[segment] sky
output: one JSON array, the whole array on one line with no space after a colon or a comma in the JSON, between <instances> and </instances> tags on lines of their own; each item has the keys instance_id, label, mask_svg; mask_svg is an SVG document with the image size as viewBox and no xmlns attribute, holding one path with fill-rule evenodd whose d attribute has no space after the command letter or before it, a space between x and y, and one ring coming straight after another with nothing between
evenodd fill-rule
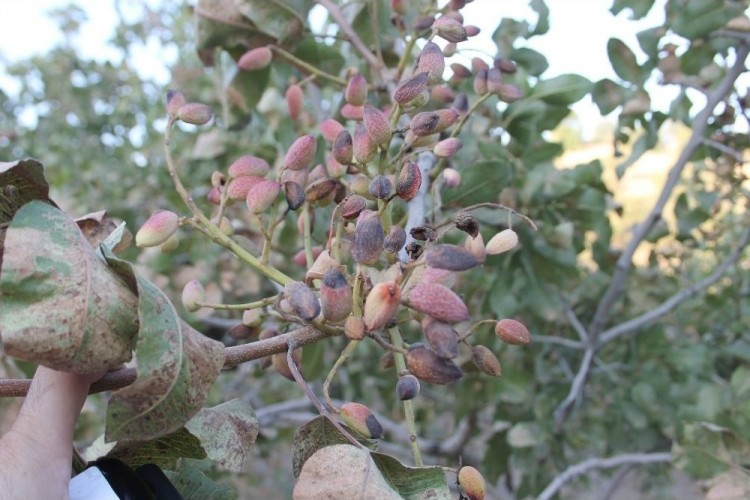
<instances>
[{"instance_id":1,"label":"sky","mask_svg":"<svg viewBox=\"0 0 750 500\"><path fill-rule=\"evenodd\" d=\"M615 36L637 50L636 32L663 23L665 0L658 0L647 18L636 22L629 18L629 10L614 16L609 12L612 0L546 0L550 10L550 32L527 41L527 46L541 52L547 57L550 66L543 77L551 77L564 73L575 73L583 75L594 81L603 78L616 78L607 58L606 45L609 38ZM15 83L3 74L3 60L13 61L44 52L64 39L55 22L46 14L50 9L73 3L87 11L88 20L83 26L77 41L81 56L118 61L119 54L106 46L117 20L113 0L50 0L14 1L12 9L8 7L10 0L0 0L5 9L0 18L0 88L7 92L15 93ZM502 16L528 20L533 25L536 21L536 15L528 6L528 0L475 0L462 10L466 23L481 27L480 35L460 45L464 57L476 55L490 59L496 52L491 36ZM169 82L169 73L164 63L175 58L150 46L134 52L132 64L138 70L163 83ZM573 107L581 122L586 123L599 119L598 112L588 97ZM120 5L125 15L138 15L137 2L121 0ZM147 0L152 5L166 0ZM665 89L653 89L659 94Z\"/></svg>"}]
</instances>

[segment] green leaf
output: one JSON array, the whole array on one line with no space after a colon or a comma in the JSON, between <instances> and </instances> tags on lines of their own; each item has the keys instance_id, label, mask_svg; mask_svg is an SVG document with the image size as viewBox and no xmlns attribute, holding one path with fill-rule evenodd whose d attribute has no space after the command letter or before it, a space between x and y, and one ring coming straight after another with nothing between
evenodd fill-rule
<instances>
[{"instance_id":1,"label":"green leaf","mask_svg":"<svg viewBox=\"0 0 750 500\"><path fill-rule=\"evenodd\" d=\"M747 458L750 454L750 444L729 428L719 426L709 422L698 422L685 425L681 436L673 446L674 464L697 478L710 478L733 467L740 467L746 463Z\"/></svg>"},{"instance_id":2,"label":"green leaf","mask_svg":"<svg viewBox=\"0 0 750 500\"><path fill-rule=\"evenodd\" d=\"M452 189L443 188L442 193L443 201L446 206L467 205L483 202L495 201L501 187L508 183L512 173L512 165L507 161L502 159L494 161L481 161L467 167L461 173L462 178L460 187Z\"/></svg>"},{"instance_id":3,"label":"green leaf","mask_svg":"<svg viewBox=\"0 0 750 500\"><path fill-rule=\"evenodd\" d=\"M327 346L322 342L317 342L305 347L302 351L302 370L307 381L313 381L327 374L330 369L326 356Z\"/></svg>"},{"instance_id":4,"label":"green leaf","mask_svg":"<svg viewBox=\"0 0 750 500\"><path fill-rule=\"evenodd\" d=\"M224 361L224 346L219 342L207 338L180 319L174 307L163 292L146 279L136 274L132 265L105 252L106 259L111 268L117 272L137 288L140 330L136 347L137 377L135 383L114 393L108 404L105 436L108 441L152 439L172 432L183 426L203 405L210 387L216 379Z\"/></svg>"},{"instance_id":5,"label":"green leaf","mask_svg":"<svg viewBox=\"0 0 750 500\"><path fill-rule=\"evenodd\" d=\"M240 12L254 23L258 30L272 37L281 42L302 35L308 13L312 5L312 0L235 0L235 4Z\"/></svg>"},{"instance_id":6,"label":"green leaf","mask_svg":"<svg viewBox=\"0 0 750 500\"><path fill-rule=\"evenodd\" d=\"M295 433L292 445L292 464L294 476L298 477L304 464L315 452L324 447L339 444L350 444L349 440L338 431L326 417L319 416L299 427ZM360 442L369 446L376 446L376 442L371 442L359 437L355 432L354 437L358 439Z\"/></svg>"},{"instance_id":7,"label":"green leaf","mask_svg":"<svg viewBox=\"0 0 750 500\"><path fill-rule=\"evenodd\" d=\"M271 65L261 69L252 71L238 71L232 79L226 92L231 95L232 115L231 120L228 126L233 129L238 129L243 127L247 121L247 117L254 111L264 92L270 79Z\"/></svg>"},{"instance_id":8,"label":"green leaf","mask_svg":"<svg viewBox=\"0 0 750 500\"><path fill-rule=\"evenodd\" d=\"M730 384L735 396L739 399L746 399L749 394L750 396L750 368L746 367L738 367L731 376Z\"/></svg>"},{"instance_id":9,"label":"green leaf","mask_svg":"<svg viewBox=\"0 0 750 500\"><path fill-rule=\"evenodd\" d=\"M507 439L509 445L515 448L523 448L532 447L543 443L543 438L544 434L541 428L535 422L519 422L512 427L508 432Z\"/></svg>"},{"instance_id":10,"label":"green leaf","mask_svg":"<svg viewBox=\"0 0 750 500\"><path fill-rule=\"evenodd\" d=\"M540 99L550 104L565 105L573 104L581 99L590 92L592 86L590 81L581 75L573 74L565 74L546 80L540 81L534 88L530 96Z\"/></svg>"},{"instance_id":11,"label":"green leaf","mask_svg":"<svg viewBox=\"0 0 750 500\"><path fill-rule=\"evenodd\" d=\"M217 46L228 50L245 50L249 47L256 47L274 42L274 38L262 33L257 26L246 18L239 9L236 0L200 0L195 8L196 26L196 47L199 52L204 51L209 52Z\"/></svg>"},{"instance_id":12,"label":"green leaf","mask_svg":"<svg viewBox=\"0 0 750 500\"><path fill-rule=\"evenodd\" d=\"M16 212L5 238L5 251L0 274L0 328L5 353L18 358L42 364L58 370L88 373L106 370L130 360L138 326L136 296L99 258L74 221L63 212L43 201L35 200L26 204Z\"/></svg>"},{"instance_id":13,"label":"green leaf","mask_svg":"<svg viewBox=\"0 0 750 500\"><path fill-rule=\"evenodd\" d=\"M722 0L686 0L679 3L667 2L667 16L670 21L670 27L677 34L691 40L702 37L724 26L730 19L741 14L745 7L742 3L733 3Z\"/></svg>"},{"instance_id":14,"label":"green leaf","mask_svg":"<svg viewBox=\"0 0 750 500\"><path fill-rule=\"evenodd\" d=\"M530 0L529 5L538 15L538 19L533 31L529 35L529 37L533 36L546 34L549 30L549 9L544 0Z\"/></svg>"},{"instance_id":15,"label":"green leaf","mask_svg":"<svg viewBox=\"0 0 750 500\"><path fill-rule=\"evenodd\" d=\"M508 57L515 62L515 63L526 70L529 75L534 76L540 76L549 66L547 59L544 55L537 51L526 47L514 48Z\"/></svg>"},{"instance_id":16,"label":"green leaf","mask_svg":"<svg viewBox=\"0 0 750 500\"><path fill-rule=\"evenodd\" d=\"M338 48L317 42L312 38L307 38L298 45L293 54L300 59L313 65L323 71L337 76L345 64L345 60Z\"/></svg>"},{"instance_id":17,"label":"green leaf","mask_svg":"<svg viewBox=\"0 0 750 500\"><path fill-rule=\"evenodd\" d=\"M177 466L179 458L189 458L202 459L208 457L198 438L185 428L181 428L175 432L149 441L125 442L120 442L108 453L107 457L120 459L133 468L149 463L153 463L163 469L173 469Z\"/></svg>"},{"instance_id":18,"label":"green leaf","mask_svg":"<svg viewBox=\"0 0 750 500\"><path fill-rule=\"evenodd\" d=\"M495 31L492 36L493 40L498 47L499 56L509 57L508 55L512 53L515 40L518 38L526 38L530 32L530 27L527 21L517 21L508 17L504 17Z\"/></svg>"},{"instance_id":19,"label":"green leaf","mask_svg":"<svg viewBox=\"0 0 750 500\"><path fill-rule=\"evenodd\" d=\"M646 16L653 6L656 0L615 0L610 10L615 16L621 11L626 8L631 10L633 19L640 19Z\"/></svg>"},{"instance_id":20,"label":"green leaf","mask_svg":"<svg viewBox=\"0 0 750 500\"><path fill-rule=\"evenodd\" d=\"M164 471L170 481L181 494L184 500L233 500L237 498L237 494L229 485L218 483L206 476L198 467L187 461L183 460L175 471L166 470Z\"/></svg>"},{"instance_id":21,"label":"green leaf","mask_svg":"<svg viewBox=\"0 0 750 500\"><path fill-rule=\"evenodd\" d=\"M450 492L445 475L441 467L437 466L429 467L407 467L391 456L375 452L370 452L371 457L386 480L399 494L403 498L407 500L420 500L426 498L438 500L442 499L448 500L453 498Z\"/></svg>"},{"instance_id":22,"label":"green leaf","mask_svg":"<svg viewBox=\"0 0 750 500\"><path fill-rule=\"evenodd\" d=\"M654 27L656 28L651 28L638 32L636 36L641 50L648 56L650 60L654 61L658 59L658 46L665 29L661 27Z\"/></svg>"},{"instance_id":23,"label":"green leaf","mask_svg":"<svg viewBox=\"0 0 750 500\"><path fill-rule=\"evenodd\" d=\"M624 80L637 85L641 87L647 76L638 63L635 55L631 49L623 42L619 39L615 38L610 38L607 44L607 51L610 62L616 74Z\"/></svg>"},{"instance_id":24,"label":"green leaf","mask_svg":"<svg viewBox=\"0 0 750 500\"><path fill-rule=\"evenodd\" d=\"M630 92L625 88L609 79L603 79L595 83L592 89L592 99L603 116L608 114L624 103Z\"/></svg>"},{"instance_id":25,"label":"green leaf","mask_svg":"<svg viewBox=\"0 0 750 500\"><path fill-rule=\"evenodd\" d=\"M211 460L229 470L236 472L242 472L246 467L249 459L250 449L255 442L258 434L258 422L254 411L248 403L240 399L234 399L210 408L203 408L192 418L187 422L186 427L193 435L197 437Z\"/></svg>"}]
</instances>

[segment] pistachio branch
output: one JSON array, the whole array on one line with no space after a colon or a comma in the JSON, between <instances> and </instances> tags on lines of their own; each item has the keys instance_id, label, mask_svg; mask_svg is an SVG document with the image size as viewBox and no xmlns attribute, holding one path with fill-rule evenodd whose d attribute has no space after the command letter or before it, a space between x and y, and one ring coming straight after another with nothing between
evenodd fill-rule
<instances>
[{"instance_id":1,"label":"pistachio branch","mask_svg":"<svg viewBox=\"0 0 750 500\"><path fill-rule=\"evenodd\" d=\"M270 338L225 348L225 359L223 368L231 368L243 363L286 351L288 342L292 341L297 347L301 347L316 342L333 335L333 333L319 330L311 326L307 326ZM136 379L136 368L123 368L106 373L101 379L92 384L89 394L115 390L131 385ZM0 397L25 397L31 382L31 379L0 379Z\"/></svg>"},{"instance_id":2,"label":"pistachio branch","mask_svg":"<svg viewBox=\"0 0 750 500\"><path fill-rule=\"evenodd\" d=\"M178 194L193 215L190 223L213 241L231 251L252 268L272 280L283 285L292 281L290 277L273 267L263 263L225 234L202 213L195 203L192 197L184 186L177 172L176 166L170 148L171 134L176 120L170 119L166 129L163 146L168 172Z\"/></svg>"},{"instance_id":3,"label":"pistachio branch","mask_svg":"<svg viewBox=\"0 0 750 500\"><path fill-rule=\"evenodd\" d=\"M293 352L298 346L292 341L288 341L288 346L286 358L288 366L295 380L321 415L328 419L336 429L354 445L360 448L365 447L355 439L328 411L323 405L303 378L293 358Z\"/></svg>"},{"instance_id":4,"label":"pistachio branch","mask_svg":"<svg viewBox=\"0 0 750 500\"><path fill-rule=\"evenodd\" d=\"M424 465L418 441L418 437L416 429L413 405L411 400L405 400L403 403L406 423L409 434L409 440L415 464L415 466L420 467ZM392 344L398 348L403 349L403 341L399 329L396 327L387 329ZM404 354L400 352L393 353L397 373L399 374L407 370L405 361Z\"/></svg>"},{"instance_id":5,"label":"pistachio branch","mask_svg":"<svg viewBox=\"0 0 750 500\"><path fill-rule=\"evenodd\" d=\"M325 79L342 86L346 86L347 82L336 76L330 74L298 58L284 49L274 45L270 45L269 47L271 51L280 56L292 64L313 75Z\"/></svg>"},{"instance_id":6,"label":"pistachio branch","mask_svg":"<svg viewBox=\"0 0 750 500\"><path fill-rule=\"evenodd\" d=\"M381 63L378 59L367 47L348 21L339 7L332 0L316 0L316 2L325 8L329 14L336 22L341 30L350 42L360 53L364 57L368 64L374 71L381 81L384 80L382 73L382 67Z\"/></svg>"}]
</instances>

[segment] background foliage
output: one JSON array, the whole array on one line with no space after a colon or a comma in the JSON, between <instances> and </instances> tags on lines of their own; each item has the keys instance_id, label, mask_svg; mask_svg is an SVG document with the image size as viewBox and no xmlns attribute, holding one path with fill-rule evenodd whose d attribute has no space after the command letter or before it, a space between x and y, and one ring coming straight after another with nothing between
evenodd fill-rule
<instances>
[{"instance_id":1,"label":"background foliage","mask_svg":"<svg viewBox=\"0 0 750 500\"><path fill-rule=\"evenodd\" d=\"M495 494L521 498L536 495L573 464L589 458L632 453L672 452L672 464L717 491L729 484L748 490L747 454L750 449L750 282L747 251L748 215L747 148L748 94L731 77L738 53L747 55L748 25L734 19L748 8L745 0L668 0L666 24L638 33L638 48L612 38L606 48L618 79L592 82L575 73L545 79L546 58L523 43L549 29L545 1L529 2L539 17L532 23L505 18L498 7L497 55L519 64L512 81L523 90L524 98L508 106L491 98L471 120L460 152L450 162L462 175L460 188L435 190L432 208L449 213L473 203L502 202L535 220L539 232L517 224L521 248L461 277L465 299L476 317L522 319L536 339L527 349L503 345L489 328L477 334L503 361L503 378L491 379L470 373L450 391L426 388L415 404L429 462L455 466L459 457L483 471ZM305 75L280 59L261 72L234 73L234 61L245 49L274 41L302 60L335 75L354 65L370 79L370 71L345 40L313 36L304 21L313 2L200 1L194 7L165 3L155 10L144 7L143 22L120 24L112 42L124 54L120 65L80 59L69 41L49 52L7 68L21 84L19 96L0 95L0 157L8 161L28 157L42 160L56 199L75 215L103 208L137 228L153 210L177 205L161 152L165 89L140 77L128 63L129 50L151 37L179 49L170 86L220 111L215 128L187 128L175 138L183 171L197 200L208 192L211 173L245 153L273 160L301 133L317 133L317 124L337 110L342 92L334 86L307 87L306 114L298 121L289 120L282 93ZM232 480L262 489L290 483L291 466L276 466L295 426L312 415L295 385L263 372L252 362L222 376L209 398L215 403L241 396L257 410L261 433L250 474ZM273 290L206 242L188 237L174 254L129 253L173 299L193 276L218 283L211 293L227 302L250 301ZM561 168L569 106L589 94L604 115L618 116L607 155ZM666 151L664 136L675 130L685 130L687 158L660 156L675 179L655 220L647 218L656 197L632 205L620 193L630 174L651 151ZM365 402L386 419L400 420L391 381L382 376L374 347L370 356L358 354L345 368L334 397ZM390 20L390 1L376 0L351 5L346 11L353 27L368 46L378 42L384 61L397 60L404 34ZM303 362L307 380L320 382L344 344L334 338L306 348ZM236 342L222 333L239 318L228 314L203 317L182 314L198 328L228 343ZM646 230L642 243L632 250L635 264L622 279L622 295L599 311L638 230ZM274 263L297 278L303 277L288 262L301 246L291 220L278 247L286 255ZM656 83L681 89L666 112L652 110L648 93ZM506 214L480 209L484 240L507 226ZM653 497L665 483L671 465L651 465L644 486ZM56 13L61 28L71 39L82 22L81 11L71 8ZM655 2L646 0L614 0L612 13L627 10L642 18ZM381 451L409 456L397 427ZM317 239L322 240L331 209L317 211ZM403 18L407 27L432 2L422 1ZM454 92L472 92L472 78L446 84ZM698 287L718 269L734 253L721 278ZM646 316L647 320L620 335L615 328ZM675 304L652 318L645 315L676 298ZM18 119L29 111L38 118L31 126ZM577 374L583 377L585 390L574 391ZM728 92L712 97L728 81ZM699 112L713 98L717 106ZM225 22L234 15L242 24Z\"/></svg>"}]
</instances>

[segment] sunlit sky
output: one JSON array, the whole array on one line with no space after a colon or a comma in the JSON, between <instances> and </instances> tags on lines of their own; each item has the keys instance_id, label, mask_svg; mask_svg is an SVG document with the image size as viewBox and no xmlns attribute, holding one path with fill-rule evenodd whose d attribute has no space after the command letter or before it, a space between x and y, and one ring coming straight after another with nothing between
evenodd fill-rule
<instances>
[{"instance_id":1,"label":"sunlit sky","mask_svg":"<svg viewBox=\"0 0 750 500\"><path fill-rule=\"evenodd\" d=\"M610 37L619 37L639 53L636 35L638 31L661 24L664 18L664 0L658 0L647 18L639 21L630 20L630 11L625 11L614 17L609 11L612 2L605 0L546 0L550 10L550 32L523 43L545 55L549 62L549 68L543 76L550 77L565 73L579 73L594 81L607 77L616 79L607 57L606 44ZM80 6L87 12L88 20L83 26L76 43L81 56L118 61L121 56L107 44L117 20L113 0L48 0L16 1L2 0L3 12L0 16L0 88L9 93L17 93L17 85L3 73L3 60L12 62L47 50L63 40L62 34L47 12L51 9L72 3ZM466 23L479 26L482 30L480 35L460 45L461 51L459 58L484 57L488 60L497 52L490 36L502 17L528 20L533 25L536 21L536 15L528 6L528 0L475 0L462 10ZM168 63L174 59L174 54L164 53L155 46L133 51L131 63L142 73L163 83L169 82ZM583 124L598 120L598 111L587 98L573 107ZM125 0L119 3L125 15L135 16L138 12L137 3ZM147 0L153 5L165 0ZM658 93L664 93L663 89L652 89Z\"/></svg>"}]
</instances>

